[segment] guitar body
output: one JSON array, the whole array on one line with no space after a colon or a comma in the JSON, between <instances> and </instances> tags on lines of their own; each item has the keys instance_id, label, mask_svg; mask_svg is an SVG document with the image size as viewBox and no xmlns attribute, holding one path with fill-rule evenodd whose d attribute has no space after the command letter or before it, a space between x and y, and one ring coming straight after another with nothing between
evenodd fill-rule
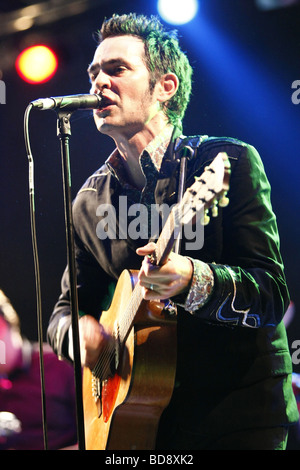
<instances>
[{"instance_id":1,"label":"guitar body","mask_svg":"<svg viewBox=\"0 0 300 470\"><path fill-rule=\"evenodd\" d=\"M151 450L155 449L156 434L161 414L169 402L173 391L176 367L176 315L171 315L164 310L164 305L158 302L150 301L142 301L135 316L133 324L120 355L119 365L115 374L102 383L101 398L94 399L92 392L93 388L93 375L89 368L84 368L83 377L83 401L85 425L86 450L132 450ZM108 311L102 313L100 322L108 332L113 333L122 321L125 308L129 302L135 283L137 272L125 270L120 276L113 299L112 303Z\"/></svg>"}]
</instances>

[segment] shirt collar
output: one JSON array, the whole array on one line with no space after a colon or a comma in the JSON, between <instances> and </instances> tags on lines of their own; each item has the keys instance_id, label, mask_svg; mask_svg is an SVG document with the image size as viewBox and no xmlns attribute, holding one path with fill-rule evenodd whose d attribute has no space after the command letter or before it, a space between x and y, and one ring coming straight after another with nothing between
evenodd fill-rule
<instances>
[{"instance_id":1,"label":"shirt collar","mask_svg":"<svg viewBox=\"0 0 300 470\"><path fill-rule=\"evenodd\" d=\"M173 126L168 124L164 128L146 147L143 152L140 158L141 159L144 152L148 153L157 171L159 172L161 167L162 161L172 136L173 130Z\"/></svg>"},{"instance_id":2,"label":"shirt collar","mask_svg":"<svg viewBox=\"0 0 300 470\"><path fill-rule=\"evenodd\" d=\"M144 172L145 171L143 163L145 156L149 156L152 163L157 173L159 173L164 155L170 142L174 127L168 123L163 129L145 148L142 152L140 156L140 161ZM106 162L107 165L111 172L118 178L120 182L124 184L128 184L126 181L126 177L121 157L119 153L118 149L115 149L109 157Z\"/></svg>"}]
</instances>

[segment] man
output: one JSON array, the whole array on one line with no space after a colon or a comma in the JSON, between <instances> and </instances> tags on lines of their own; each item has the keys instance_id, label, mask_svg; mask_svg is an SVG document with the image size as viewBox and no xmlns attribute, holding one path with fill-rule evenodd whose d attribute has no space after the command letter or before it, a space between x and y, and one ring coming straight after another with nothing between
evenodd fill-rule
<instances>
[{"instance_id":1,"label":"man","mask_svg":"<svg viewBox=\"0 0 300 470\"><path fill-rule=\"evenodd\" d=\"M37 344L31 342L22 335L19 317L11 303L2 290L0 290L0 407L0 450L40 450L44 448L42 413L40 372L39 349ZM71 364L60 362L49 346L45 343L44 352L46 411L47 441L49 450L77 448L74 376Z\"/></svg>"},{"instance_id":2,"label":"man","mask_svg":"<svg viewBox=\"0 0 300 470\"><path fill-rule=\"evenodd\" d=\"M177 369L173 396L161 419L157 436L156 449L284 449L288 426L297 420L297 412L291 386L292 367L282 318L288 304L288 296L279 249L278 233L270 202L270 188L259 156L254 148L234 139L201 137L191 138L181 136L182 122L191 90L191 68L185 55L180 49L175 35L165 31L157 19L131 15L115 16L103 23L98 47L88 70L92 92L102 96L102 106L93 112L98 131L113 138L116 148L105 164L88 179L76 197L74 204L74 223L78 279L79 323L83 364L92 368L109 340L107 333L98 321L111 285L120 275L123 269L140 269L138 281L143 289L144 299L170 299L177 306ZM145 243L152 234L150 229L145 237L122 236L123 223L121 205L124 196L129 209L135 203L150 209L155 204L172 206L177 200L181 148L186 145L193 148L193 157L188 161L186 187L190 186L219 152L227 152L231 165L229 204L206 226L203 249L189 249L184 232L180 254L172 253L162 267L153 265L149 256L154 252L155 242ZM53 348L62 357L71 358L70 338L70 306L67 270L62 278L62 292L50 320L48 335ZM102 207L114 207L118 215L117 232L108 227L106 239L100 217Z\"/></svg>"}]
</instances>

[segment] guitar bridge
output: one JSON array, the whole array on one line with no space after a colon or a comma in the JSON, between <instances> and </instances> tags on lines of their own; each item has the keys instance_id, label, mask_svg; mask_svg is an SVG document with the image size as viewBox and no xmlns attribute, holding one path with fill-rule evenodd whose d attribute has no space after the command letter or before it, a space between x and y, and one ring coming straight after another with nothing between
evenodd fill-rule
<instances>
[{"instance_id":1,"label":"guitar bridge","mask_svg":"<svg viewBox=\"0 0 300 470\"><path fill-rule=\"evenodd\" d=\"M102 400L101 396L102 392L102 382L99 378L94 375L92 375L92 395L96 404L97 404L98 412L98 419L102 414Z\"/></svg>"},{"instance_id":2,"label":"guitar bridge","mask_svg":"<svg viewBox=\"0 0 300 470\"><path fill-rule=\"evenodd\" d=\"M98 417L102 416L102 399L103 389L105 389L108 379L114 376L119 366L121 349L120 344L120 336L119 325L116 321L114 328L114 338L108 345L106 352L107 356L105 361L100 357L96 365L92 371L92 394L94 401L98 407Z\"/></svg>"},{"instance_id":3,"label":"guitar bridge","mask_svg":"<svg viewBox=\"0 0 300 470\"><path fill-rule=\"evenodd\" d=\"M92 376L92 396L94 397L95 403L100 397L101 399L101 380L93 375Z\"/></svg>"}]
</instances>

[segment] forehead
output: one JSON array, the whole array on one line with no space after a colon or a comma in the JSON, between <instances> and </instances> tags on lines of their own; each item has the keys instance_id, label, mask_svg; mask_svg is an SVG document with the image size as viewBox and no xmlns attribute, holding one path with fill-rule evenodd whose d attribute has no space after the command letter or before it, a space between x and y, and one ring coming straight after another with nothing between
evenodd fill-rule
<instances>
[{"instance_id":1,"label":"forehead","mask_svg":"<svg viewBox=\"0 0 300 470\"><path fill-rule=\"evenodd\" d=\"M140 38L133 36L125 35L127 36L123 36L109 37L103 40L96 50L94 55L93 62L99 63L122 59L136 66L144 64L145 58L144 42Z\"/></svg>"}]
</instances>

